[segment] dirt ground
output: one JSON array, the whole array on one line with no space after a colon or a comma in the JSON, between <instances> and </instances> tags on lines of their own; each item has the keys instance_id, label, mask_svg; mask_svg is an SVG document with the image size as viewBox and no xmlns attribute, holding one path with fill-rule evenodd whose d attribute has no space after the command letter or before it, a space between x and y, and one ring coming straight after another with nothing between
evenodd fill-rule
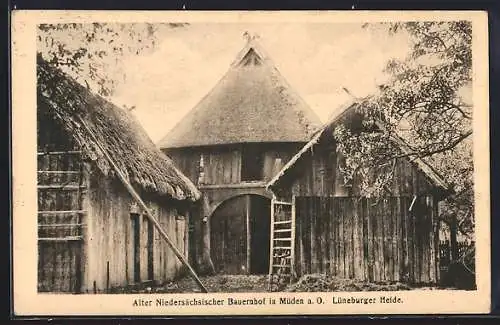
<instances>
[{"instance_id":1,"label":"dirt ground","mask_svg":"<svg viewBox=\"0 0 500 325\"><path fill-rule=\"evenodd\" d=\"M268 285L267 275L215 275L200 277L200 280L209 292L266 292ZM194 280L190 276L185 277L159 286L144 286L136 288L122 288L112 290L112 293L189 293L201 292Z\"/></svg>"},{"instance_id":2,"label":"dirt ground","mask_svg":"<svg viewBox=\"0 0 500 325\"><path fill-rule=\"evenodd\" d=\"M371 291L392 291L415 290L434 290L438 287L414 288L402 283L392 283L386 282L378 283L362 282L358 280L349 279L345 279L319 274L310 274L302 277L295 282L282 289L282 291L289 292L348 292ZM209 292L268 292L268 275L214 275L201 277L200 279ZM109 293L195 293L201 291L191 277L188 276L162 285L152 286L145 285L140 287L130 288L115 288Z\"/></svg>"}]
</instances>

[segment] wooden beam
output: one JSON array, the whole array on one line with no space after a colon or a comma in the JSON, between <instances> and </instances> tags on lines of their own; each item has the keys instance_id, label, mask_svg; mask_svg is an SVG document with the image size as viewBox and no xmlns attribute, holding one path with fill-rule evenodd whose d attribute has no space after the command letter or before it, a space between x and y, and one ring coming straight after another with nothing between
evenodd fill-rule
<instances>
[{"instance_id":1,"label":"wooden beam","mask_svg":"<svg viewBox=\"0 0 500 325\"><path fill-rule=\"evenodd\" d=\"M72 223L69 223L65 224L39 224L38 227L79 227L84 226L86 225L82 223L78 223L70 224Z\"/></svg>"},{"instance_id":2,"label":"wooden beam","mask_svg":"<svg viewBox=\"0 0 500 325\"><path fill-rule=\"evenodd\" d=\"M83 239L82 236L68 236L66 237L52 237L42 238L38 238L39 241L57 241L61 242L72 241L79 241Z\"/></svg>"},{"instance_id":3,"label":"wooden beam","mask_svg":"<svg viewBox=\"0 0 500 325\"><path fill-rule=\"evenodd\" d=\"M293 204L294 203L279 201L275 201L275 204L284 205L288 205L292 206Z\"/></svg>"},{"instance_id":4,"label":"wooden beam","mask_svg":"<svg viewBox=\"0 0 500 325\"><path fill-rule=\"evenodd\" d=\"M274 262L273 254L274 246L275 248L274 241L274 230L275 224L274 217L275 219L274 213L275 215L274 208L275 196L273 193L273 199L271 200L271 204L270 208L271 210L271 214L270 237L270 241L269 260L269 264L268 285L268 291L272 291L272 287L273 267L273 260Z\"/></svg>"},{"instance_id":5,"label":"wooden beam","mask_svg":"<svg viewBox=\"0 0 500 325\"><path fill-rule=\"evenodd\" d=\"M86 210L56 210L54 211L38 211L38 214L41 215L51 215L68 214L85 214L87 213Z\"/></svg>"},{"instance_id":6,"label":"wooden beam","mask_svg":"<svg viewBox=\"0 0 500 325\"><path fill-rule=\"evenodd\" d=\"M214 189L235 188L264 188L266 184L267 183L259 181L257 182L245 182L226 184L201 184L199 185L199 189Z\"/></svg>"},{"instance_id":7,"label":"wooden beam","mask_svg":"<svg viewBox=\"0 0 500 325\"><path fill-rule=\"evenodd\" d=\"M251 233L251 224L250 220L251 216L251 199L250 195L246 195L246 226L247 248L247 254L246 259L247 269L247 273L250 274L251 272L251 242L252 238Z\"/></svg>"},{"instance_id":8,"label":"wooden beam","mask_svg":"<svg viewBox=\"0 0 500 325\"><path fill-rule=\"evenodd\" d=\"M187 267L191 275L201 290L206 294L208 291L201 281L192 267L184 256L175 245L158 221L153 215L138 193L135 190L129 182L126 177L108 153L106 149L100 145L100 143L93 133L88 127L85 121L79 116L78 117L81 123L93 139L95 143L103 153L106 158L116 172L119 178L128 191L137 202L139 205L145 212L146 217L152 222L159 232L160 234L183 264Z\"/></svg>"}]
</instances>

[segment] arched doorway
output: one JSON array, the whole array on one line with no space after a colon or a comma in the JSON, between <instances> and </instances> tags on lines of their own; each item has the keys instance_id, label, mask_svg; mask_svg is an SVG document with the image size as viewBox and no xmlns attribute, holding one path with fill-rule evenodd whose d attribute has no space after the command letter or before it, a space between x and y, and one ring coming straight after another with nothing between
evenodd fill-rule
<instances>
[{"instance_id":1,"label":"arched doorway","mask_svg":"<svg viewBox=\"0 0 500 325\"><path fill-rule=\"evenodd\" d=\"M270 222L270 200L262 196L250 194L233 197L225 201L218 206L210 217L210 243L211 257L217 273L234 274L264 274L268 272L269 266Z\"/></svg>"}]
</instances>

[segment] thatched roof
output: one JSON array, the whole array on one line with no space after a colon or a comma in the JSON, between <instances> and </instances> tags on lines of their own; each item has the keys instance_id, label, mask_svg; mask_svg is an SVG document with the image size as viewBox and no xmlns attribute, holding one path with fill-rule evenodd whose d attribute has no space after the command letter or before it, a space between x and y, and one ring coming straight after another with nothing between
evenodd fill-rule
<instances>
[{"instance_id":1,"label":"thatched roof","mask_svg":"<svg viewBox=\"0 0 500 325\"><path fill-rule=\"evenodd\" d=\"M176 168L171 160L162 153L154 144L134 117L127 111L116 106L97 95L92 93L72 78L62 72L45 61L39 55L37 65L37 93L39 109L44 109L59 122L66 131L73 136L76 141L81 147L85 157L95 162L100 170L106 175L113 175L112 168L96 142L110 155L121 171L125 173L131 184L147 192L169 197L178 200L189 200L194 201L200 198L200 193L191 181Z\"/></svg>"},{"instance_id":2,"label":"thatched roof","mask_svg":"<svg viewBox=\"0 0 500 325\"><path fill-rule=\"evenodd\" d=\"M160 149L168 148L211 145L253 142L305 142L309 140L311 135L321 124L319 118L295 91L293 90L255 40L250 40L234 61L229 70L210 92L159 142Z\"/></svg>"},{"instance_id":3,"label":"thatched roof","mask_svg":"<svg viewBox=\"0 0 500 325\"><path fill-rule=\"evenodd\" d=\"M312 149L314 145L326 139L323 135L329 130L342 121L344 117L353 112L362 105L363 99L354 99L350 102L349 102L338 109L335 112L330 118L311 138L283 167L267 184L265 188L272 189L278 187L282 179L295 167L298 160L302 159L305 153ZM450 186L440 174L427 162L423 159L416 156L413 160L419 169L428 177L432 184L443 191L447 192L450 190ZM405 154L411 151L403 139L392 133L391 138L392 142ZM376 123L379 128L384 131L382 124Z\"/></svg>"}]
</instances>

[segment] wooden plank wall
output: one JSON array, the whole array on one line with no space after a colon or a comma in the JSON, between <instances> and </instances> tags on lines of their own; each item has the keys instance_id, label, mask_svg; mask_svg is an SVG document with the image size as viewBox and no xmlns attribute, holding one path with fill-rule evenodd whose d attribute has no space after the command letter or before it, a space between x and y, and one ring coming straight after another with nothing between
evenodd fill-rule
<instances>
[{"instance_id":1,"label":"wooden plank wall","mask_svg":"<svg viewBox=\"0 0 500 325\"><path fill-rule=\"evenodd\" d=\"M80 292L82 276L82 237L85 224L85 217L82 208L82 191L80 187L83 181L80 166L80 155L61 151L57 152L38 153L38 266L38 292L70 292L75 293ZM69 149L59 147L58 149Z\"/></svg>"},{"instance_id":2,"label":"wooden plank wall","mask_svg":"<svg viewBox=\"0 0 500 325\"><path fill-rule=\"evenodd\" d=\"M417 198L410 212L412 197L388 197L381 200L351 197L296 197L296 274L325 273L344 278L351 278L374 282L399 281L415 284L429 284L438 282L435 231L434 202L431 196Z\"/></svg>"},{"instance_id":3,"label":"wooden plank wall","mask_svg":"<svg viewBox=\"0 0 500 325\"><path fill-rule=\"evenodd\" d=\"M177 248L183 253L186 258L189 258L189 248L187 244L188 238L188 230L189 216L184 212L178 211L175 209L166 209L156 204L151 204L152 208L161 224L174 241ZM185 268L176 256L172 250L165 242L155 228L154 233L154 275L155 280L166 281L175 278L184 273Z\"/></svg>"},{"instance_id":4,"label":"wooden plank wall","mask_svg":"<svg viewBox=\"0 0 500 325\"><path fill-rule=\"evenodd\" d=\"M177 168L195 184L197 184L199 176L199 171L200 151L193 149L174 149L170 150L165 150L163 151L167 156L171 158Z\"/></svg>"},{"instance_id":5,"label":"wooden plank wall","mask_svg":"<svg viewBox=\"0 0 500 325\"><path fill-rule=\"evenodd\" d=\"M103 177L96 170L91 177L89 200L87 201L89 225L89 235L87 239L87 269L84 289L89 292L106 292L108 288L124 286L134 283L134 255L133 224L131 219L130 208L132 200L129 194L118 181ZM182 266L170 248L158 235L156 229L153 234L153 264L154 279L149 279L147 262L148 258L148 222L146 216L140 215L140 234L141 250L140 275L141 281L148 280L154 280L161 283L172 279L182 272ZM164 199L165 203L159 204L158 200L147 200L143 197L167 233L177 244L181 252L187 255L187 248L185 244L187 229L184 225L185 221L175 220L183 215L175 209L175 202Z\"/></svg>"},{"instance_id":6,"label":"wooden plank wall","mask_svg":"<svg viewBox=\"0 0 500 325\"><path fill-rule=\"evenodd\" d=\"M241 145L228 145L226 146L217 146L209 148L192 148L172 149L164 151L174 162L179 169L197 185L199 177L199 167L201 154L203 155L204 167L204 171L203 184L211 185L220 184L236 184L241 182ZM261 145L264 156L264 164L263 169L264 181L270 180L297 151L301 147L297 144L266 145Z\"/></svg>"},{"instance_id":7,"label":"wooden plank wall","mask_svg":"<svg viewBox=\"0 0 500 325\"><path fill-rule=\"evenodd\" d=\"M204 155L204 162L205 166L204 171L204 177L203 184L232 184L240 182L240 176L241 160L240 151L236 150L229 150L225 151L218 151L206 153Z\"/></svg>"},{"instance_id":8,"label":"wooden plank wall","mask_svg":"<svg viewBox=\"0 0 500 325\"><path fill-rule=\"evenodd\" d=\"M360 194L359 187L360 179L355 179L354 184L349 187L344 184L343 177L338 166L342 161L333 148L324 148L318 145L313 152L308 153L296 164L295 169L289 173L294 175L289 178L288 185L286 181L281 187L291 187L293 195L300 196L357 196ZM389 185L390 195L395 196L420 194L432 192L432 186L424 173L413 163L406 158L398 158L394 167L394 175L393 182Z\"/></svg>"}]
</instances>

